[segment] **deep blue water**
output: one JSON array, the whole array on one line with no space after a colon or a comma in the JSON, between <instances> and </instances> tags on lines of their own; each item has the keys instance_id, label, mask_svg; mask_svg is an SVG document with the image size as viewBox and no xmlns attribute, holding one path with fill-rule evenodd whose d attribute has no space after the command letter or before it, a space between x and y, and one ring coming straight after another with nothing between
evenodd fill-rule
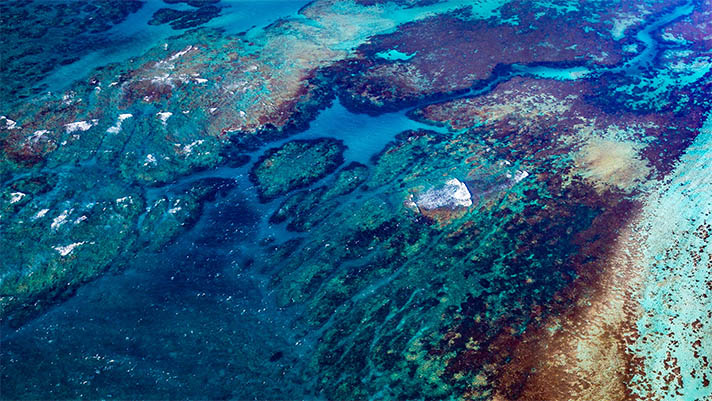
<instances>
[{"instance_id":1,"label":"deep blue water","mask_svg":"<svg viewBox=\"0 0 712 401\"><path fill-rule=\"evenodd\" d=\"M37 396L98 397L114 390L123 396L157 394L170 398L298 398L310 386L301 384L299 375L313 342L311 338L295 337L295 318L299 310L284 311L276 306L267 289L267 278L247 266L251 259L260 259L258 241L271 237L277 244L293 237L282 225L273 226L266 221L281 199L261 205L247 177L249 165L239 168L225 167L188 177L176 186L204 177L230 177L238 180L238 185L224 196L206 206L202 217L194 227L174 244L157 254L140 256L126 262L127 269L119 274L109 275L82 287L76 295L15 332L3 332L2 364L16 372L33 372L23 391L33 395L32 386L44 386L43 391L52 388L48 383L61 384L61 394L38 392ZM344 160L366 163L400 132L426 126L408 119L404 112L384 114L377 117L349 112L337 102L320 114L307 130L282 141L273 142L253 153L253 160L266 149L293 139L307 139L328 136L341 138L347 146Z\"/></svg>"}]
</instances>

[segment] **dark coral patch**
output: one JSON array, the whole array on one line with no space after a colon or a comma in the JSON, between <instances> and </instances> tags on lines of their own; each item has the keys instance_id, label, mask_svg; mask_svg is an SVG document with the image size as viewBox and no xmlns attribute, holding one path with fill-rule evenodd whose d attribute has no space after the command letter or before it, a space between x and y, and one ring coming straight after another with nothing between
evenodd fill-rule
<instances>
[{"instance_id":1,"label":"dark coral patch","mask_svg":"<svg viewBox=\"0 0 712 401\"><path fill-rule=\"evenodd\" d=\"M299 140L291 141L278 148L272 148L264 153L250 171L250 178L255 185L261 200L265 202L298 188L307 186L333 172L337 167L343 163L343 154L345 147L342 141L328 138L311 140Z\"/></svg>"},{"instance_id":2,"label":"dark coral patch","mask_svg":"<svg viewBox=\"0 0 712 401\"><path fill-rule=\"evenodd\" d=\"M150 25L159 25L167 23L174 29L184 29L196 27L208 22L219 15L221 10L218 6L206 5L194 10L177 10L166 8L162 8L156 11L148 23Z\"/></svg>"},{"instance_id":3,"label":"dark coral patch","mask_svg":"<svg viewBox=\"0 0 712 401\"><path fill-rule=\"evenodd\" d=\"M641 144L637 156L654 168L653 172L659 178L670 172L684 150L697 135L708 105L688 107L684 114L667 111L631 111L611 106L606 106L604 102L615 102L616 94L600 92L610 84L605 80L567 82L517 77L499 85L488 94L430 105L412 112L413 117L446 125L457 130L481 124L491 129L482 131L487 142L494 143L510 143L507 153L518 158L538 155L535 161L543 157L572 153L578 155L584 154L589 148L585 143L595 138L601 138L610 151L610 146L618 142ZM645 178L645 171L632 172L636 159L624 159L610 161L619 164L616 176L602 177L608 183L624 185L634 183L619 178L637 173L639 181Z\"/></svg>"},{"instance_id":4,"label":"dark coral patch","mask_svg":"<svg viewBox=\"0 0 712 401\"><path fill-rule=\"evenodd\" d=\"M303 232L316 225L323 219L327 218L330 213L337 207L338 202L333 199L352 192L368 178L368 168L361 163L353 162L339 171L330 182L324 186L295 193L286 199L272 215L269 220L272 223L281 223L288 220L287 229L291 231Z\"/></svg>"},{"instance_id":5,"label":"dark coral patch","mask_svg":"<svg viewBox=\"0 0 712 401\"><path fill-rule=\"evenodd\" d=\"M32 89L32 85L36 85L54 69L62 65L70 64L86 54L106 45L111 39L96 34L102 34L123 21L131 14L137 12L144 4L138 0L100 0L91 2L71 1L50 1L46 2L14 1L0 3L0 45L3 55L0 65L0 80L6 88L7 101L25 98L33 93L41 92L43 88Z\"/></svg>"}]
</instances>

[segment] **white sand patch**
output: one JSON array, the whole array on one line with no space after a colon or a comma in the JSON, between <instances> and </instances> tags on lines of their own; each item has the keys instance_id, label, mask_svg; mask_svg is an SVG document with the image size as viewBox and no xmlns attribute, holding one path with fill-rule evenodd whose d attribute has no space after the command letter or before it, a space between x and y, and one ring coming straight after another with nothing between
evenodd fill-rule
<instances>
[{"instance_id":1,"label":"white sand patch","mask_svg":"<svg viewBox=\"0 0 712 401\"><path fill-rule=\"evenodd\" d=\"M513 178L514 183L518 183L530 175L529 174L527 171L523 170L517 170Z\"/></svg>"},{"instance_id":2,"label":"white sand patch","mask_svg":"<svg viewBox=\"0 0 712 401\"><path fill-rule=\"evenodd\" d=\"M73 91L69 91L63 95L62 100L63 104L67 105L71 104L71 103L75 96L75 94Z\"/></svg>"},{"instance_id":3,"label":"white sand patch","mask_svg":"<svg viewBox=\"0 0 712 401\"><path fill-rule=\"evenodd\" d=\"M133 115L128 113L124 114L120 114L115 125L107 129L107 133L115 134L119 132L120 132L122 125L123 121L129 118L133 117Z\"/></svg>"},{"instance_id":4,"label":"white sand patch","mask_svg":"<svg viewBox=\"0 0 712 401\"><path fill-rule=\"evenodd\" d=\"M174 61L189 52L193 47L191 44L184 49L178 52L171 56L168 60L170 61Z\"/></svg>"},{"instance_id":5,"label":"white sand patch","mask_svg":"<svg viewBox=\"0 0 712 401\"><path fill-rule=\"evenodd\" d=\"M166 125L167 121L173 114L172 112L160 112L155 115L157 116L164 126Z\"/></svg>"},{"instance_id":6,"label":"white sand patch","mask_svg":"<svg viewBox=\"0 0 712 401\"><path fill-rule=\"evenodd\" d=\"M191 154L194 147L199 145L203 143L205 141L203 140L197 140L187 145L182 146L182 150L184 154L189 155Z\"/></svg>"},{"instance_id":7,"label":"white sand patch","mask_svg":"<svg viewBox=\"0 0 712 401\"><path fill-rule=\"evenodd\" d=\"M65 124L65 129L67 133L70 133L78 131L82 132L86 131L96 124L99 120L95 119L89 122L85 121L81 121Z\"/></svg>"},{"instance_id":8,"label":"white sand patch","mask_svg":"<svg viewBox=\"0 0 712 401\"><path fill-rule=\"evenodd\" d=\"M61 256L65 256L69 254L77 247L84 244L85 243L83 240L82 242L78 242L74 243L64 246L58 246L52 247L59 252Z\"/></svg>"},{"instance_id":9,"label":"white sand patch","mask_svg":"<svg viewBox=\"0 0 712 401\"><path fill-rule=\"evenodd\" d=\"M68 209L70 210L65 210L58 216L54 218L52 223L50 227L52 229L56 229L60 227L61 225L65 224L68 216L72 213L73 209Z\"/></svg>"},{"instance_id":10,"label":"white sand patch","mask_svg":"<svg viewBox=\"0 0 712 401\"><path fill-rule=\"evenodd\" d=\"M11 193L10 203L13 204L19 201L26 196L26 194L19 192L15 192Z\"/></svg>"},{"instance_id":11,"label":"white sand patch","mask_svg":"<svg viewBox=\"0 0 712 401\"><path fill-rule=\"evenodd\" d=\"M148 154L145 159L143 166L154 165L156 165L157 161L157 160L152 154Z\"/></svg>"},{"instance_id":12,"label":"white sand patch","mask_svg":"<svg viewBox=\"0 0 712 401\"><path fill-rule=\"evenodd\" d=\"M167 211L170 214L174 214L183 209L179 206L181 200L180 199L176 200L175 205L175 206Z\"/></svg>"},{"instance_id":13,"label":"white sand patch","mask_svg":"<svg viewBox=\"0 0 712 401\"><path fill-rule=\"evenodd\" d=\"M5 116L0 116L0 120L5 120L5 128L8 129L20 129L18 128L16 122L10 119Z\"/></svg>"},{"instance_id":14,"label":"white sand patch","mask_svg":"<svg viewBox=\"0 0 712 401\"><path fill-rule=\"evenodd\" d=\"M174 87L173 80L174 78L171 77L170 73L165 73L163 74L154 76L151 80L152 83L159 84L165 84Z\"/></svg>"},{"instance_id":15,"label":"white sand patch","mask_svg":"<svg viewBox=\"0 0 712 401\"><path fill-rule=\"evenodd\" d=\"M50 209L42 209L36 213L33 217L33 221L34 220L41 218L45 216L49 210Z\"/></svg>"},{"instance_id":16,"label":"white sand patch","mask_svg":"<svg viewBox=\"0 0 712 401\"><path fill-rule=\"evenodd\" d=\"M32 143L37 143L42 137L50 132L49 130L36 130L31 136L27 138L27 142L28 141Z\"/></svg>"}]
</instances>

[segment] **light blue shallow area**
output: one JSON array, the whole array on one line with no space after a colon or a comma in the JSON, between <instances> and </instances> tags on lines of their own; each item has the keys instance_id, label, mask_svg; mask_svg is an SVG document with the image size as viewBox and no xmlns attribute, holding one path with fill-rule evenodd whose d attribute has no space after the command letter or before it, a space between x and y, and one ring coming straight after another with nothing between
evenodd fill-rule
<instances>
[{"instance_id":1,"label":"light blue shallow area","mask_svg":"<svg viewBox=\"0 0 712 401\"><path fill-rule=\"evenodd\" d=\"M347 147L344 157L347 162L353 161L368 164L371 158L383 149L390 142L394 140L397 134L406 130L425 129L443 131L443 129L414 121L408 118L404 111L384 114L375 117L364 114L356 114L349 111L338 102L329 108L321 112L319 116L311 123L309 129L289 139L312 139L326 136L337 138L343 141Z\"/></svg>"},{"instance_id":2,"label":"light blue shallow area","mask_svg":"<svg viewBox=\"0 0 712 401\"><path fill-rule=\"evenodd\" d=\"M233 34L243 32L255 28L262 28L274 22L278 19L295 15L303 6L307 5L310 1L304 0L221 0L220 5L224 7L221 16L214 18L204 26L224 29L226 33Z\"/></svg>"},{"instance_id":3,"label":"light blue shallow area","mask_svg":"<svg viewBox=\"0 0 712 401\"><path fill-rule=\"evenodd\" d=\"M416 55L416 53L409 54L401 52L396 49L392 49L387 51L376 53L376 56L389 60L393 61L398 60L405 61L410 59Z\"/></svg>"}]
</instances>

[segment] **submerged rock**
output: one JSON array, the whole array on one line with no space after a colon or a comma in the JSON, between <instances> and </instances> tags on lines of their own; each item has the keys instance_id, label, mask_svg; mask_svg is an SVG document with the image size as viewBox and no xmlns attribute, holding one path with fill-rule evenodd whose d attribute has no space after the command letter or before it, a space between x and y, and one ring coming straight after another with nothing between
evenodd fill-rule
<instances>
[{"instance_id":1,"label":"submerged rock","mask_svg":"<svg viewBox=\"0 0 712 401\"><path fill-rule=\"evenodd\" d=\"M470 191L464 183L456 178L452 178L446 182L443 186L431 188L422 193L416 194L411 193L402 205L416 213L420 214L440 223L445 224L457 218L462 217L473 203Z\"/></svg>"},{"instance_id":2,"label":"submerged rock","mask_svg":"<svg viewBox=\"0 0 712 401\"><path fill-rule=\"evenodd\" d=\"M447 208L468 207L472 205L471 195L466 185L458 179L454 178L447 181L443 187L430 189L418 196L415 202L419 209L429 210L441 208Z\"/></svg>"}]
</instances>

